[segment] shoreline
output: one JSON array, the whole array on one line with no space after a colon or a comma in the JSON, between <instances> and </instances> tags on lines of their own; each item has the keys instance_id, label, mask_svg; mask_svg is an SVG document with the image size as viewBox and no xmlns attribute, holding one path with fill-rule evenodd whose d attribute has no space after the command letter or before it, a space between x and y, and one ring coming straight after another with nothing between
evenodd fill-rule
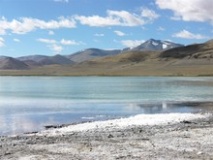
<instances>
[{"instance_id":1,"label":"shoreline","mask_svg":"<svg viewBox=\"0 0 213 160\"><path fill-rule=\"evenodd\" d=\"M0 70L0 76L5 77L196 77L211 77L209 78L213 77L213 73L211 74L172 74L174 73L168 74L103 74L105 73L97 74L28 74L16 73L16 75L14 70L14 74L5 73Z\"/></svg>"},{"instance_id":2,"label":"shoreline","mask_svg":"<svg viewBox=\"0 0 213 160\"><path fill-rule=\"evenodd\" d=\"M34 126L34 128L30 127L33 125L29 125L26 123L29 127L24 127L24 125L21 125L14 130L9 130L7 133L2 131L3 134L0 134L0 138L2 136L8 136L21 135L35 133L42 132L40 131L51 129L56 129L69 126L94 122L99 122L117 119L122 118L126 118L134 116L140 114L147 116L145 115L151 115L162 114L177 113L175 114L182 113L191 113L195 114L200 113L204 114L209 112L213 114L213 102L211 101L181 101L183 102L175 101L177 102L171 101L169 101L165 103L152 102L154 103L143 103L143 105L139 105L138 102L131 106L135 107L135 106L143 108L141 113L137 113L126 115L128 114L124 114L123 116L119 115L107 116L102 114L97 116L95 115L79 117L81 118L77 120L62 122L59 122L55 121L55 123L43 123L43 126L42 123Z\"/></svg>"},{"instance_id":3,"label":"shoreline","mask_svg":"<svg viewBox=\"0 0 213 160\"><path fill-rule=\"evenodd\" d=\"M138 115L133 117L97 122L86 123L73 125L56 129L45 130L39 133L7 137L0 137L0 159L9 159L13 160L18 159L22 160L29 159L63 159L61 160L70 159L142 159L174 159L175 156L178 159L209 159L213 157L213 115L209 113L210 114L167 114L145 115Z\"/></svg>"},{"instance_id":4,"label":"shoreline","mask_svg":"<svg viewBox=\"0 0 213 160\"><path fill-rule=\"evenodd\" d=\"M137 109L137 113L135 112L131 114L117 114L117 109L112 116L102 113L98 112L100 113L97 115L82 115L76 118L79 118L77 119L72 119L72 117L71 117L65 121L61 122L62 121L51 121L45 120L40 123L28 120L32 123L28 123L28 121L22 121L22 123L18 126L16 125L16 128L12 127L7 130L7 132L4 132L3 127L2 128L0 136L5 136L20 135L24 134L37 133L42 131L46 129L67 127L65 126L80 124L89 122L102 121L111 120L121 118L125 118L139 114L147 115L151 114L152 115L158 114L175 113L206 113L210 112L213 113L213 101L170 101L166 102L148 102L140 103L136 102L127 107L131 108L130 109L130 111L133 110L133 111ZM8 126L14 126L14 124L18 124L16 121L11 121L11 123L9 122ZM120 109L120 105L127 104L125 103L116 103L112 102L113 106L116 104ZM94 109L93 103L95 102L91 102L91 103ZM6 125L6 123L4 124L3 122L2 126ZM29 103L24 104L27 106L28 104ZM42 117L45 117L45 115L42 115ZM39 105L39 103L36 104ZM22 118L24 117L19 117Z\"/></svg>"}]
</instances>

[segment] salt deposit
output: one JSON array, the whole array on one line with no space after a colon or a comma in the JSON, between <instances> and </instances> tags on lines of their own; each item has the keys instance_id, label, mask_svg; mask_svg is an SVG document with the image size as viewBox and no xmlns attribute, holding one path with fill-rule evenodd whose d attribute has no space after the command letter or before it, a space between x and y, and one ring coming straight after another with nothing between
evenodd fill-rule
<instances>
[{"instance_id":1,"label":"salt deposit","mask_svg":"<svg viewBox=\"0 0 213 160\"><path fill-rule=\"evenodd\" d=\"M169 114L142 114L127 118L116 119L112 120L103 121L89 122L80 124L72 125L65 127L57 129L53 129L47 130L37 134L40 135L47 135L52 136L62 134L68 134L71 132L77 132L93 130L97 130L112 129L117 129L126 128L130 126L134 126L153 125L163 125L181 122L182 121L187 121L195 119L204 118L208 117L208 114L202 114L182 113L184 114L178 113L173 113Z\"/></svg>"}]
</instances>

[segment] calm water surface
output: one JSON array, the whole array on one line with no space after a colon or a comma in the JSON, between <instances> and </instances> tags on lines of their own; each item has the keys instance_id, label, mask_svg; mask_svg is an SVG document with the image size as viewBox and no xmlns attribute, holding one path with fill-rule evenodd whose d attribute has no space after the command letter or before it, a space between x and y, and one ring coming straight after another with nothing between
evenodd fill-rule
<instances>
[{"instance_id":1,"label":"calm water surface","mask_svg":"<svg viewBox=\"0 0 213 160\"><path fill-rule=\"evenodd\" d=\"M120 117L129 116L137 114L147 114L181 112L197 112L203 109L189 106L185 103L181 105L171 105L171 102L180 102L213 101L213 78L209 77L185 78L181 77L0 77L0 135L14 134L41 130L45 125L71 123L92 120L101 120Z\"/></svg>"}]
</instances>

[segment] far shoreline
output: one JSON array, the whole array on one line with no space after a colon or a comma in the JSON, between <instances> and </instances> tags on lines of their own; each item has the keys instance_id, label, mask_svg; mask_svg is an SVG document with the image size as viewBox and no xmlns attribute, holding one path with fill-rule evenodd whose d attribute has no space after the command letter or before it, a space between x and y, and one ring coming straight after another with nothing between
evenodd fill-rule
<instances>
[{"instance_id":1,"label":"far shoreline","mask_svg":"<svg viewBox=\"0 0 213 160\"><path fill-rule=\"evenodd\" d=\"M22 74L2 74L0 69L0 77L187 77L191 78L190 77L194 78L203 77L213 77L213 73L211 76L211 74L207 75L110 75L112 74L106 75L108 74L104 75L98 75L100 74L94 75L96 74L88 75L41 75L37 74L39 75Z\"/></svg>"}]
</instances>

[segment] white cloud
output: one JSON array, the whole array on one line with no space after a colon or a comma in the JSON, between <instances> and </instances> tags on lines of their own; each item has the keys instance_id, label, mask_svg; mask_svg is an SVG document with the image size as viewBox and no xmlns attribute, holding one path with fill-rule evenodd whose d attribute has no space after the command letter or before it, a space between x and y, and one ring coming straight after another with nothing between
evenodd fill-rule
<instances>
[{"instance_id":1,"label":"white cloud","mask_svg":"<svg viewBox=\"0 0 213 160\"><path fill-rule=\"evenodd\" d=\"M165 28L164 28L160 26L160 28L159 26L157 30L160 31L165 31Z\"/></svg>"},{"instance_id":2,"label":"white cloud","mask_svg":"<svg viewBox=\"0 0 213 160\"><path fill-rule=\"evenodd\" d=\"M190 21L205 22L209 22L213 24L213 4L212 0L156 0L155 4L156 3L161 9L168 9L173 11L174 13L174 17L171 18L178 20Z\"/></svg>"},{"instance_id":3,"label":"white cloud","mask_svg":"<svg viewBox=\"0 0 213 160\"><path fill-rule=\"evenodd\" d=\"M34 30L39 29L50 29L69 28L74 28L76 24L76 22L71 18L69 18L59 17L58 20L43 21L43 20L31 18L24 17L19 19L19 20L14 19L10 21L6 20L3 16L0 20L0 34L5 34L7 30L11 31L12 33L21 34L25 34Z\"/></svg>"},{"instance_id":4,"label":"white cloud","mask_svg":"<svg viewBox=\"0 0 213 160\"><path fill-rule=\"evenodd\" d=\"M100 27L110 26L119 25L119 21L117 19L113 19L109 17L103 18L105 17L101 17L97 15L93 16L88 16L90 17L82 16L75 16L76 19L79 20L82 25L86 25Z\"/></svg>"},{"instance_id":5,"label":"white cloud","mask_svg":"<svg viewBox=\"0 0 213 160\"><path fill-rule=\"evenodd\" d=\"M121 43L123 45L126 47L132 48L137 46L145 42L144 40L122 40Z\"/></svg>"},{"instance_id":6,"label":"white cloud","mask_svg":"<svg viewBox=\"0 0 213 160\"><path fill-rule=\"evenodd\" d=\"M20 40L16 38L14 38L13 41L16 42L20 42Z\"/></svg>"},{"instance_id":7,"label":"white cloud","mask_svg":"<svg viewBox=\"0 0 213 160\"><path fill-rule=\"evenodd\" d=\"M48 39L40 38L36 40L43 43L51 44L53 44L57 43L57 41L53 39Z\"/></svg>"},{"instance_id":8,"label":"white cloud","mask_svg":"<svg viewBox=\"0 0 213 160\"><path fill-rule=\"evenodd\" d=\"M145 23L145 22L141 16L133 13L130 13L126 11L117 11L109 10L107 11L107 15L106 17L102 17L97 15L91 16L78 16L80 15L75 16L75 19L79 21L80 21L80 23L84 25L100 27L113 26L135 26L144 25Z\"/></svg>"},{"instance_id":9,"label":"white cloud","mask_svg":"<svg viewBox=\"0 0 213 160\"><path fill-rule=\"evenodd\" d=\"M6 33L6 31L3 25L4 24L1 24L1 21L5 21L6 20L4 16L0 17L0 23L2 26L0 26L0 35L5 35Z\"/></svg>"},{"instance_id":10,"label":"white cloud","mask_svg":"<svg viewBox=\"0 0 213 160\"><path fill-rule=\"evenodd\" d=\"M48 46L50 49L56 53L58 53L62 52L63 48L62 46L55 44L50 45Z\"/></svg>"},{"instance_id":11,"label":"white cloud","mask_svg":"<svg viewBox=\"0 0 213 160\"><path fill-rule=\"evenodd\" d=\"M117 30L113 32L115 33L115 34L119 36L125 36L126 34L120 31Z\"/></svg>"},{"instance_id":12,"label":"white cloud","mask_svg":"<svg viewBox=\"0 0 213 160\"><path fill-rule=\"evenodd\" d=\"M4 40L1 36L0 39L0 47L1 47L5 46L4 41Z\"/></svg>"},{"instance_id":13,"label":"white cloud","mask_svg":"<svg viewBox=\"0 0 213 160\"><path fill-rule=\"evenodd\" d=\"M63 45L79 45L81 43L74 41L76 40L67 40L63 39L59 42Z\"/></svg>"},{"instance_id":14,"label":"white cloud","mask_svg":"<svg viewBox=\"0 0 213 160\"><path fill-rule=\"evenodd\" d=\"M69 0L54 0L54 2L60 2L65 3L69 3Z\"/></svg>"},{"instance_id":15,"label":"white cloud","mask_svg":"<svg viewBox=\"0 0 213 160\"><path fill-rule=\"evenodd\" d=\"M206 39L209 37L199 34L195 34L190 32L186 30L183 30L179 32L174 34L173 37L181 38L188 39Z\"/></svg>"},{"instance_id":16,"label":"white cloud","mask_svg":"<svg viewBox=\"0 0 213 160\"><path fill-rule=\"evenodd\" d=\"M55 34L54 31L51 30L47 33L50 35L54 35Z\"/></svg>"},{"instance_id":17,"label":"white cloud","mask_svg":"<svg viewBox=\"0 0 213 160\"><path fill-rule=\"evenodd\" d=\"M150 9L146 8L142 8L141 16L150 20L151 21L155 20L155 19L159 18L159 15L154 11Z\"/></svg>"},{"instance_id":18,"label":"white cloud","mask_svg":"<svg viewBox=\"0 0 213 160\"><path fill-rule=\"evenodd\" d=\"M141 26L147 23L151 20L158 18L158 15L153 11L146 8L144 10L143 8L141 14L131 13L129 12L124 10L120 11L111 10L107 10L106 16L104 17L97 15L88 16L80 15L74 15L70 17L60 17L55 20L54 19L45 21L45 20L34 18L26 17L22 17L18 19L7 20L5 17L0 17L0 35L3 35L9 32L17 34L25 34L29 32L31 32L38 29L50 30L48 35L53 35L54 33L51 29L70 28L74 28L76 27L76 23L77 21L83 25L94 26L98 27L115 26L130 26L128 27L137 26ZM54 1L61 2L68 2L68 0L56 0Z\"/></svg>"},{"instance_id":19,"label":"white cloud","mask_svg":"<svg viewBox=\"0 0 213 160\"><path fill-rule=\"evenodd\" d=\"M105 35L103 34L97 33L95 34L94 35L94 36L99 37L103 37Z\"/></svg>"}]
</instances>

